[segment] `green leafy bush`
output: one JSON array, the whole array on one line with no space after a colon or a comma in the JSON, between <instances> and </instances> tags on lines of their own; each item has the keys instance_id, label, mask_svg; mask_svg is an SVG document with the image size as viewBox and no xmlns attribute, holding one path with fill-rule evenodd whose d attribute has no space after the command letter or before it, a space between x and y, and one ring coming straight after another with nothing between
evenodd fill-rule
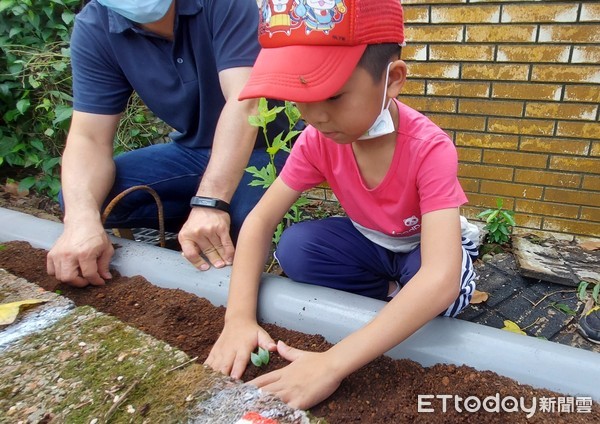
<instances>
[{"instance_id":1,"label":"green leafy bush","mask_svg":"<svg viewBox=\"0 0 600 424\"><path fill-rule=\"evenodd\" d=\"M21 188L32 189L55 196L59 191L58 165L71 114L69 51L68 46L70 29L76 12L81 5L81 0L54 0L50 1L14 0L1 0L0 5L0 76L0 111L4 124L0 129L0 165L5 164L16 167L35 169L30 176L20 182Z\"/></svg>"},{"instance_id":2,"label":"green leafy bush","mask_svg":"<svg viewBox=\"0 0 600 424\"><path fill-rule=\"evenodd\" d=\"M20 181L20 189L31 189L55 198L60 188L59 171L60 160L72 114L71 77L69 40L76 13L84 6L85 0L0 0L0 114L3 124L0 128L0 166L6 165L24 169L27 176ZM142 147L166 135L170 129L151 114L137 96L133 96L121 122L115 141L115 153Z\"/></svg>"}]
</instances>

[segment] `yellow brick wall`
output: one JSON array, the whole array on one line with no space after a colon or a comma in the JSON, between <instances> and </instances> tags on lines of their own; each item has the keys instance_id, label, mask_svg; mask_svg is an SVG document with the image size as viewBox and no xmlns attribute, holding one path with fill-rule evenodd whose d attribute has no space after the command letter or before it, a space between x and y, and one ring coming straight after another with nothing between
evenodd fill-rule
<instances>
[{"instance_id":1,"label":"yellow brick wall","mask_svg":"<svg viewBox=\"0 0 600 424\"><path fill-rule=\"evenodd\" d=\"M600 233L600 3L596 1L404 0L407 45L402 53L408 66L409 78L400 100L424 113L448 132L457 146L460 161L459 177L470 201L463 209L463 214L472 219L486 207L495 207L495 198L503 198L505 208L515 210L518 227L598 237Z\"/></svg>"}]
</instances>

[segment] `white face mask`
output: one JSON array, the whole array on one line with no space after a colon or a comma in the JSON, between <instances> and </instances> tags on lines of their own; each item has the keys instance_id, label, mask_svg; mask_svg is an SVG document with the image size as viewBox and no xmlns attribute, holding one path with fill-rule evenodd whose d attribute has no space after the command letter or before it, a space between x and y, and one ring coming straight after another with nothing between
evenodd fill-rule
<instances>
[{"instance_id":1,"label":"white face mask","mask_svg":"<svg viewBox=\"0 0 600 424\"><path fill-rule=\"evenodd\" d=\"M385 103L387 92L387 88L389 77L389 71L391 63L387 65L385 85L382 106L380 113L372 125L358 140L367 140L389 134L395 131L393 120L389 110L391 99L388 102L386 107Z\"/></svg>"},{"instance_id":2,"label":"white face mask","mask_svg":"<svg viewBox=\"0 0 600 424\"><path fill-rule=\"evenodd\" d=\"M99 3L132 21L142 24L158 21L165 16L173 0L98 0Z\"/></svg>"}]
</instances>

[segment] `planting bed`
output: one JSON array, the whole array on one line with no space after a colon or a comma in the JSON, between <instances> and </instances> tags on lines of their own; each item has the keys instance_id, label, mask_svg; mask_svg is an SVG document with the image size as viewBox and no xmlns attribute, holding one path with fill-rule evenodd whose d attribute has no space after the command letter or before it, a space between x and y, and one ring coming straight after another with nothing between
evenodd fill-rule
<instances>
[{"instance_id":1,"label":"planting bed","mask_svg":"<svg viewBox=\"0 0 600 424\"><path fill-rule=\"evenodd\" d=\"M410 360L394 360L382 357L348 377L330 398L310 410L313 415L324 418L330 423L428 423L432 422L449 423L467 422L478 423L544 423L549 420L559 423L600 423L600 405L594 403L590 413L577 412L573 404L572 412L539 412L543 397L553 400L555 411L560 403L570 398L545 390L537 390L491 372L479 372L467 366L441 365L425 368ZM46 251L32 248L27 242L6 242L0 250L0 267L48 290L58 290L79 305L90 305L180 349L201 362L206 358L223 325L224 308L213 306L206 300L181 290L158 288L141 277L126 278L116 275L106 286L77 289L60 284L45 273ZM445 413L441 398L427 399L432 403L424 406L435 411L418 413L418 395L450 395L463 397L475 396L480 400L498 394L498 399L523 398L525 406L530 409L535 401L539 410L528 420L525 412L485 412L482 407L478 412L466 412L464 402L459 404L463 413L455 411L455 397L449 399ZM265 323L266 328L274 339L280 339L295 347L319 352L331 346L320 335L307 335ZM268 367L260 369L250 365L243 378L246 382L259 374L285 366L285 361L273 354ZM523 363L514 363L515 367L526 366L528 358L523 358Z\"/></svg>"}]
</instances>

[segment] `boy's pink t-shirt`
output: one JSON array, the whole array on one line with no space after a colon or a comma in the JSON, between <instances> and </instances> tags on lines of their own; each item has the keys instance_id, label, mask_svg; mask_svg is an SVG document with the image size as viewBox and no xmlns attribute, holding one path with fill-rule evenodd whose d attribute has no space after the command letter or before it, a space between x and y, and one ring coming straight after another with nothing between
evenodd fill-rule
<instances>
[{"instance_id":1,"label":"boy's pink t-shirt","mask_svg":"<svg viewBox=\"0 0 600 424\"><path fill-rule=\"evenodd\" d=\"M349 217L355 224L391 237L409 237L419 235L422 214L437 210L456 207L468 202L457 178L458 161L456 149L448 135L428 118L411 108L396 101L399 111L399 124L396 149L388 172L378 186L370 189L365 186L350 144L338 144L322 135L313 126L308 126L298 138L280 175L284 183L294 190L304 191L326 181Z\"/></svg>"}]
</instances>

